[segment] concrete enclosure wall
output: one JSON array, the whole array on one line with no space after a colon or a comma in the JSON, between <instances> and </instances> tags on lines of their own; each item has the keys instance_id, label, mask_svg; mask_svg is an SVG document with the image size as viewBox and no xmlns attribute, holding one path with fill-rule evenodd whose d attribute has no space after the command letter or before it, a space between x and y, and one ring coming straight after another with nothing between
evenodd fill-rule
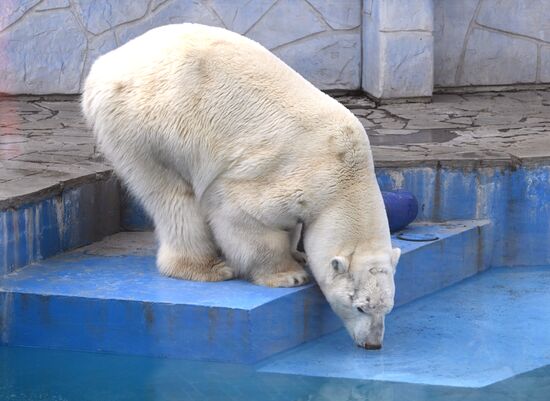
<instances>
[{"instance_id":1,"label":"concrete enclosure wall","mask_svg":"<svg viewBox=\"0 0 550 401\"><path fill-rule=\"evenodd\" d=\"M546 83L550 82L550 0L434 0L434 44L435 85L447 87L477 85L500 85Z\"/></svg>"},{"instance_id":2,"label":"concrete enclosure wall","mask_svg":"<svg viewBox=\"0 0 550 401\"><path fill-rule=\"evenodd\" d=\"M372 0L365 3L363 23L363 78L362 89L377 98L427 97L431 96L433 88L433 15L432 0Z\"/></svg>"},{"instance_id":3,"label":"concrete enclosure wall","mask_svg":"<svg viewBox=\"0 0 550 401\"><path fill-rule=\"evenodd\" d=\"M357 90L360 86L361 40L361 0L230 0L0 0L0 92L13 93L79 93L91 64L98 56L111 50L154 27L171 23L192 22L224 27L257 40L322 89L348 88Z\"/></svg>"},{"instance_id":4,"label":"concrete enclosure wall","mask_svg":"<svg viewBox=\"0 0 550 401\"><path fill-rule=\"evenodd\" d=\"M500 85L550 82L550 0L239 0L0 0L0 93L79 93L90 65L98 56L111 50L153 27L170 23L193 22L225 27L259 41L321 89L362 89L379 98L430 97L434 86Z\"/></svg>"}]
</instances>

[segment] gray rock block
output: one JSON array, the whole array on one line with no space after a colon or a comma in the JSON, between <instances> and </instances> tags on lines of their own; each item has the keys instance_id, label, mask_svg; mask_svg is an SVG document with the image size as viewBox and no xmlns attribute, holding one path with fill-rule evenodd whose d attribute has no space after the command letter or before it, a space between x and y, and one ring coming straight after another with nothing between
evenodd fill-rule
<instances>
[{"instance_id":1,"label":"gray rock block","mask_svg":"<svg viewBox=\"0 0 550 401\"><path fill-rule=\"evenodd\" d=\"M512 37L499 33L474 28L468 42L465 55L463 73L456 84L463 85L482 85L527 83L534 82L536 78L537 54L537 45L531 41Z\"/></svg>"},{"instance_id":2,"label":"gray rock block","mask_svg":"<svg viewBox=\"0 0 550 401\"><path fill-rule=\"evenodd\" d=\"M235 0L231 1L223 0L213 0L211 3L214 10L221 18L225 27L233 31L243 34L249 30L274 4L277 0L256 0L251 2L250 0Z\"/></svg>"},{"instance_id":3,"label":"gray rock block","mask_svg":"<svg viewBox=\"0 0 550 401\"><path fill-rule=\"evenodd\" d=\"M387 98L412 97L422 97L431 96L433 87L433 37L429 32L422 35L416 32L401 32L399 33L384 33L382 39L383 43L383 47L387 49L386 57L381 66L385 80L382 87L382 97Z\"/></svg>"},{"instance_id":4,"label":"gray rock block","mask_svg":"<svg viewBox=\"0 0 550 401\"><path fill-rule=\"evenodd\" d=\"M462 59L462 51L469 25L474 16L479 0L434 0L434 19L435 23L434 30L434 82L436 86L451 86L456 85L456 77L457 71Z\"/></svg>"},{"instance_id":5,"label":"gray rock block","mask_svg":"<svg viewBox=\"0 0 550 401\"><path fill-rule=\"evenodd\" d=\"M222 26L222 21L217 18L207 7L196 1L182 0L180 1L170 1L158 8L155 12L132 24L122 26L116 29L116 34L121 45L153 28L163 25L188 22L193 22L213 26Z\"/></svg>"},{"instance_id":6,"label":"gray rock block","mask_svg":"<svg viewBox=\"0 0 550 401\"><path fill-rule=\"evenodd\" d=\"M310 35L324 31L328 29L320 18L316 15L314 11L306 2L293 0L279 0L254 26L247 34L247 36L259 42L270 50Z\"/></svg>"},{"instance_id":7,"label":"gray rock block","mask_svg":"<svg viewBox=\"0 0 550 401\"><path fill-rule=\"evenodd\" d=\"M153 12L157 10L160 7L164 5L170 1L171 0L151 0L150 11Z\"/></svg>"},{"instance_id":8,"label":"gray rock block","mask_svg":"<svg viewBox=\"0 0 550 401\"><path fill-rule=\"evenodd\" d=\"M420 97L431 96L433 85L433 7L431 1L417 0L412 1L386 0L373 0L370 14L365 14L363 32L363 89L375 97L384 99L393 98Z\"/></svg>"},{"instance_id":9,"label":"gray rock block","mask_svg":"<svg viewBox=\"0 0 550 401\"><path fill-rule=\"evenodd\" d=\"M432 31L433 27L433 0L378 0L374 2L375 8L378 8L380 24L378 28L382 31L394 31L415 30Z\"/></svg>"},{"instance_id":10,"label":"gray rock block","mask_svg":"<svg viewBox=\"0 0 550 401\"><path fill-rule=\"evenodd\" d=\"M548 83L550 83L550 46L544 46L541 48L540 59L540 74L539 78L541 82Z\"/></svg>"},{"instance_id":11,"label":"gray rock block","mask_svg":"<svg viewBox=\"0 0 550 401\"><path fill-rule=\"evenodd\" d=\"M41 1L39 0L19 0L17 1L9 1L7 2L3 1L0 10L0 32L6 29L21 18L35 5Z\"/></svg>"},{"instance_id":12,"label":"gray rock block","mask_svg":"<svg viewBox=\"0 0 550 401\"><path fill-rule=\"evenodd\" d=\"M382 81L381 68L381 51L380 37L378 29L378 25L372 14L365 15L362 37L363 49L362 72L362 89L375 97L380 98L382 93L382 89L381 85Z\"/></svg>"},{"instance_id":13,"label":"gray rock block","mask_svg":"<svg viewBox=\"0 0 550 401\"><path fill-rule=\"evenodd\" d=\"M142 18L146 14L148 7L148 1L144 0L127 0L107 1L85 0L79 0L76 7L84 23L87 30L93 34L97 35L102 33L119 25Z\"/></svg>"},{"instance_id":14,"label":"gray rock block","mask_svg":"<svg viewBox=\"0 0 550 401\"><path fill-rule=\"evenodd\" d=\"M286 46L275 51L277 55L300 73L316 86L322 89L339 89L343 88L354 89L360 89L361 59L361 39L359 29L351 32L329 33L315 36L290 46Z\"/></svg>"},{"instance_id":15,"label":"gray rock block","mask_svg":"<svg viewBox=\"0 0 550 401\"><path fill-rule=\"evenodd\" d=\"M536 38L541 40L550 41L550 5L548 0L489 0L482 2L479 14L477 18L478 23L489 27L499 29L514 34L518 34Z\"/></svg>"},{"instance_id":16,"label":"gray rock block","mask_svg":"<svg viewBox=\"0 0 550 401\"><path fill-rule=\"evenodd\" d=\"M15 93L32 93L36 94L53 93L78 93L86 48L86 38L74 16L69 10L62 9L49 12L32 12L23 19L14 27L5 33L3 37L3 50L5 62L0 64L0 92Z\"/></svg>"},{"instance_id":17,"label":"gray rock block","mask_svg":"<svg viewBox=\"0 0 550 401\"><path fill-rule=\"evenodd\" d=\"M70 4L69 0L45 0L40 3L35 9L37 11L46 11L55 9L66 8L70 7Z\"/></svg>"},{"instance_id":18,"label":"gray rock block","mask_svg":"<svg viewBox=\"0 0 550 401\"><path fill-rule=\"evenodd\" d=\"M361 0L309 0L309 2L322 16L325 22L333 29L352 29L361 25Z\"/></svg>"}]
</instances>

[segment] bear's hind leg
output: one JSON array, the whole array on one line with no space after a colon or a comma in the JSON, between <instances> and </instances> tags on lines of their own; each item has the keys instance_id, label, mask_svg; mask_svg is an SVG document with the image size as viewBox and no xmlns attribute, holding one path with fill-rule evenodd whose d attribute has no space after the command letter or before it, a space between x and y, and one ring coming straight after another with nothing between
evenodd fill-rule
<instances>
[{"instance_id":1,"label":"bear's hind leg","mask_svg":"<svg viewBox=\"0 0 550 401\"><path fill-rule=\"evenodd\" d=\"M192 191L188 184L180 182L179 185L174 182L171 187L166 189L164 195L160 194L158 205L163 205L155 220L159 222L156 226L160 243L157 258L157 265L161 273L167 276L194 281L222 281L234 278L233 270L220 259L209 228L203 216Z\"/></svg>"},{"instance_id":2,"label":"bear's hind leg","mask_svg":"<svg viewBox=\"0 0 550 401\"><path fill-rule=\"evenodd\" d=\"M195 281L222 281L234 278L233 270L220 259L217 248L213 241L212 234L204 218L191 186L176 172L158 164L150 158L142 158L140 162L130 164L131 170L127 174L123 174L135 194L139 197L148 213L154 220L156 233L160 244L157 256L157 266L160 272L166 276Z\"/></svg>"},{"instance_id":3,"label":"bear's hind leg","mask_svg":"<svg viewBox=\"0 0 550 401\"><path fill-rule=\"evenodd\" d=\"M255 284L273 287L292 287L302 285L309 281L309 275L299 263L295 260L291 251L291 242L288 232L268 227L252 217L243 213L230 211L226 208L217 208L212 214L210 220L215 237L226 258L233 267L239 271L238 275L246 277Z\"/></svg>"}]
</instances>

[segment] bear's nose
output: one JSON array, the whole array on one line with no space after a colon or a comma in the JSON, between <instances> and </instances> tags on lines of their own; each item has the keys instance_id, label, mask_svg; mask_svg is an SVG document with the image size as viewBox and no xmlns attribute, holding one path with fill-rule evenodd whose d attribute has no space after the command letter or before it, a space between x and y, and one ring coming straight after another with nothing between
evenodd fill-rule
<instances>
[{"instance_id":1,"label":"bear's nose","mask_svg":"<svg viewBox=\"0 0 550 401\"><path fill-rule=\"evenodd\" d=\"M380 350L382 348L382 344L371 344L365 343L364 348L368 350Z\"/></svg>"}]
</instances>

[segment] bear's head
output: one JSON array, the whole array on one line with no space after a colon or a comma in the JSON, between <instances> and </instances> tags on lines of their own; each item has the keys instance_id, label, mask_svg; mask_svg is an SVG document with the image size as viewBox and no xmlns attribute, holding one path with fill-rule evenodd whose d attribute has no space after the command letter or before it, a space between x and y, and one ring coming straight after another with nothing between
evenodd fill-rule
<instances>
[{"instance_id":1,"label":"bear's head","mask_svg":"<svg viewBox=\"0 0 550 401\"><path fill-rule=\"evenodd\" d=\"M345 326L357 345L369 349L379 349L382 345L384 333L384 317L393 309L395 292L394 277L395 269L401 253L400 249L396 248L374 253L362 249L359 245L351 255L335 255L330 261L330 265L326 267L327 274L325 274L321 287L332 308L344 322Z\"/></svg>"}]
</instances>

